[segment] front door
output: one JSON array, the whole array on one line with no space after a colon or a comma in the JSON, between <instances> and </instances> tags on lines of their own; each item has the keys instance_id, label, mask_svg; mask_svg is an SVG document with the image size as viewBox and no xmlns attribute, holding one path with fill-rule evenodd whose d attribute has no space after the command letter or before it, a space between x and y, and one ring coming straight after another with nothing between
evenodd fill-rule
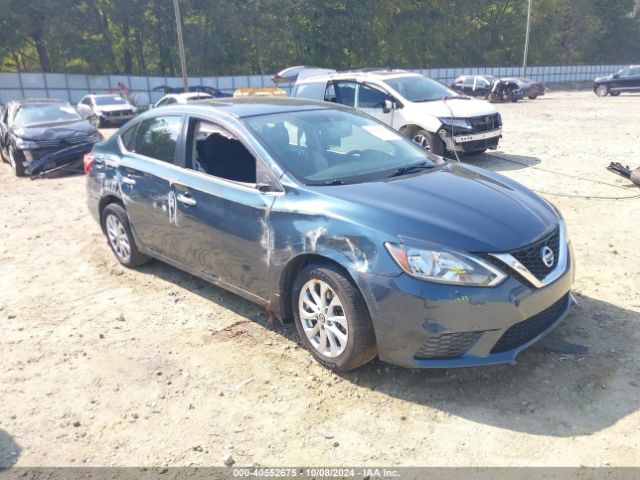
<instances>
[{"instance_id":1,"label":"front door","mask_svg":"<svg viewBox=\"0 0 640 480\"><path fill-rule=\"evenodd\" d=\"M392 98L386 93L377 88L374 87L367 84L359 84L357 98L357 108L363 111L390 126L393 126L393 108L387 111L384 110L386 100L392 100Z\"/></svg>"},{"instance_id":2,"label":"front door","mask_svg":"<svg viewBox=\"0 0 640 480\"><path fill-rule=\"evenodd\" d=\"M216 278L228 284L263 298L270 296L268 284L269 254L270 247L269 212L274 199L273 194L261 193L256 186L257 161L236 135L221 126L206 120L194 118L189 122L188 135L184 146L185 166L171 188L172 200L175 204L175 215L172 221L171 245L173 258L182 264Z\"/></svg>"}]
</instances>

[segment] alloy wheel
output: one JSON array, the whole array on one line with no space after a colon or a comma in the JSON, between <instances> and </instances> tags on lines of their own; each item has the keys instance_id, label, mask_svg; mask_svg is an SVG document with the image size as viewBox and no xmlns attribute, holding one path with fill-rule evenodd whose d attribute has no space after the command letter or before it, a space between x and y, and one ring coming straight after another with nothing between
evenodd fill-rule
<instances>
[{"instance_id":1,"label":"alloy wheel","mask_svg":"<svg viewBox=\"0 0 640 480\"><path fill-rule=\"evenodd\" d=\"M121 261L125 262L129 261L131 254L131 246L125 229L120 220L114 214L109 214L106 218L105 225L109 242L113 250Z\"/></svg>"},{"instance_id":2,"label":"alloy wheel","mask_svg":"<svg viewBox=\"0 0 640 480\"><path fill-rule=\"evenodd\" d=\"M299 299L299 316L304 332L315 350L326 357L333 358L337 357L343 353L347 345L349 333L346 314L339 297L327 282L317 279L312 279L305 283L300 292Z\"/></svg>"},{"instance_id":3,"label":"alloy wheel","mask_svg":"<svg viewBox=\"0 0 640 480\"><path fill-rule=\"evenodd\" d=\"M602 97L606 96L608 92L608 88L606 85L602 84L600 85L598 85L596 89L596 93L597 95Z\"/></svg>"},{"instance_id":4,"label":"alloy wheel","mask_svg":"<svg viewBox=\"0 0 640 480\"><path fill-rule=\"evenodd\" d=\"M431 150L428 139L424 135L420 134L418 134L413 137L413 141L419 145L422 148L427 151Z\"/></svg>"}]
</instances>

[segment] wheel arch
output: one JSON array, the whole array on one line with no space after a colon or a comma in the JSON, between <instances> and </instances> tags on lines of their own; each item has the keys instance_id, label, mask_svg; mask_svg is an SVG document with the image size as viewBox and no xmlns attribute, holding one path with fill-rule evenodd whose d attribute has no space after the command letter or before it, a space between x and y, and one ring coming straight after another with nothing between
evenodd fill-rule
<instances>
[{"instance_id":1,"label":"wheel arch","mask_svg":"<svg viewBox=\"0 0 640 480\"><path fill-rule=\"evenodd\" d=\"M125 205L121 199L115 195L106 195L100 199L98 207L99 217L101 229L102 229L104 234L105 229L104 225L103 216L104 209L109 205L114 203L119 205L126 211Z\"/></svg>"},{"instance_id":2,"label":"wheel arch","mask_svg":"<svg viewBox=\"0 0 640 480\"><path fill-rule=\"evenodd\" d=\"M302 253L289 260L282 270L278 279L278 289L280 293L277 308L278 317L285 321L290 321L293 317L291 297L293 285L297 274L306 266L310 264L316 264L336 267L356 289L364 299L360 288L347 267L337 260L328 256L316 253ZM365 308L367 304L365 300Z\"/></svg>"}]
</instances>

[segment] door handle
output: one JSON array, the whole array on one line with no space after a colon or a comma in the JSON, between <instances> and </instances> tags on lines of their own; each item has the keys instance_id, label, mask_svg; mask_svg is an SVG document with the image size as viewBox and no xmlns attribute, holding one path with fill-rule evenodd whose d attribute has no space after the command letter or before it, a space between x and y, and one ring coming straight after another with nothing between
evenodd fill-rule
<instances>
[{"instance_id":1,"label":"door handle","mask_svg":"<svg viewBox=\"0 0 640 480\"><path fill-rule=\"evenodd\" d=\"M133 179L129 177L122 177L122 183L130 185L135 185L136 183L137 182Z\"/></svg>"},{"instance_id":2,"label":"door handle","mask_svg":"<svg viewBox=\"0 0 640 480\"><path fill-rule=\"evenodd\" d=\"M197 202L196 201L196 200L189 196L185 194L180 193L176 195L176 200L186 205L191 206L195 206Z\"/></svg>"}]
</instances>

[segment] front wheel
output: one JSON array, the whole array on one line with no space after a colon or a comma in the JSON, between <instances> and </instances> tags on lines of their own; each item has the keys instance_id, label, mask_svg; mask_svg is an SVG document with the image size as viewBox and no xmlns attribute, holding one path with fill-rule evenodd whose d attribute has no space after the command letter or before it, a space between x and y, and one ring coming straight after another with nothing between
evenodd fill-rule
<instances>
[{"instance_id":1,"label":"front wheel","mask_svg":"<svg viewBox=\"0 0 640 480\"><path fill-rule=\"evenodd\" d=\"M104 208L102 216L103 227L110 247L118 260L122 265L131 268L141 265L149 260L147 256L141 253L138 249L132 234L126 212L123 207L115 203L111 203Z\"/></svg>"},{"instance_id":2,"label":"front wheel","mask_svg":"<svg viewBox=\"0 0 640 480\"><path fill-rule=\"evenodd\" d=\"M414 132L411 138L415 142L425 150L430 151L436 155L443 156L445 152L445 145L442 139L433 133L421 129Z\"/></svg>"},{"instance_id":3,"label":"front wheel","mask_svg":"<svg viewBox=\"0 0 640 480\"><path fill-rule=\"evenodd\" d=\"M375 338L371 321L367 308L359 292L338 268L330 265L308 265L299 272L294 282L292 299L295 324L299 335L304 345L322 365L334 371L348 371L366 364L376 356Z\"/></svg>"},{"instance_id":4,"label":"front wheel","mask_svg":"<svg viewBox=\"0 0 640 480\"><path fill-rule=\"evenodd\" d=\"M597 96L601 97L605 97L609 92L609 88L608 86L604 84L600 84L595 88L595 92Z\"/></svg>"},{"instance_id":5,"label":"front wheel","mask_svg":"<svg viewBox=\"0 0 640 480\"><path fill-rule=\"evenodd\" d=\"M24 156L21 152L17 151L10 147L9 152L9 160L12 167L14 171L15 177L24 177L26 174L26 170L24 164Z\"/></svg>"}]
</instances>

